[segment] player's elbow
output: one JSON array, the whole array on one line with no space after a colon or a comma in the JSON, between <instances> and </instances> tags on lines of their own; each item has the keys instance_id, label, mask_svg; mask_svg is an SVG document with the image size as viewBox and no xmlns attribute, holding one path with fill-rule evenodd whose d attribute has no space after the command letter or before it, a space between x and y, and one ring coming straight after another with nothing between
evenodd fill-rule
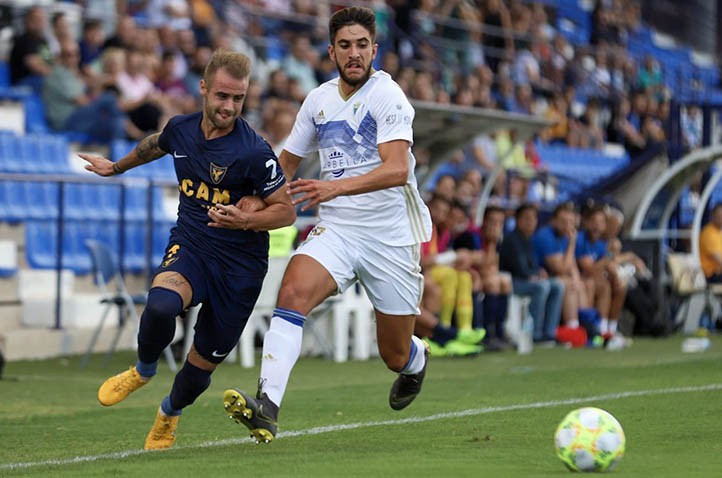
<instances>
[{"instance_id":1,"label":"player's elbow","mask_svg":"<svg viewBox=\"0 0 722 478\"><path fill-rule=\"evenodd\" d=\"M408 182L409 170L408 165L396 167L392 170L389 175L389 182L391 187L403 186Z\"/></svg>"}]
</instances>

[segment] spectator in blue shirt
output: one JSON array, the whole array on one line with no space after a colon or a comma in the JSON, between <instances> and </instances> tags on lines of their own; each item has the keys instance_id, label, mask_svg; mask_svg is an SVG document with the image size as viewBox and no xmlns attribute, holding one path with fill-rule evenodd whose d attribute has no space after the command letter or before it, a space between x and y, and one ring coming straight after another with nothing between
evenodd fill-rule
<instances>
[{"instance_id":1,"label":"spectator in blue shirt","mask_svg":"<svg viewBox=\"0 0 722 478\"><path fill-rule=\"evenodd\" d=\"M516 226L513 231L505 235L501 245L500 256L500 269L512 273L512 282L514 295L529 296L531 301L529 310L534 321L534 328L533 339L537 344L550 344L555 342L557 328L560 322L564 285L562 281L556 278L550 278L544 269L540 267L534 252L532 238L538 223L538 210L532 203L524 203L517 208L515 215Z\"/></svg>"},{"instance_id":2,"label":"spectator in blue shirt","mask_svg":"<svg viewBox=\"0 0 722 478\"><path fill-rule=\"evenodd\" d=\"M565 291L562 309L563 328L557 332L557 339L562 342L570 342L576 346L583 346L586 342L586 333L583 333L584 329L580 328L578 311L581 305L586 303L586 297L575 258L575 251L577 232L576 224L577 220L575 207L573 203L566 202L559 205L553 211L550 224L539 229L532 238L532 244L538 263L545 269L549 276L561 280L564 284Z\"/></svg>"},{"instance_id":3,"label":"spectator in blue shirt","mask_svg":"<svg viewBox=\"0 0 722 478\"><path fill-rule=\"evenodd\" d=\"M582 279L586 289L587 296L594 307L599 313L601 317L599 331L606 339L617 331L617 323L623 309L626 296L626 286L619 276L617 267L607 252L607 241L603 238L607 228L607 217L606 208L602 205L591 206L584 214L583 229L577 236L576 255L577 262Z\"/></svg>"}]
</instances>

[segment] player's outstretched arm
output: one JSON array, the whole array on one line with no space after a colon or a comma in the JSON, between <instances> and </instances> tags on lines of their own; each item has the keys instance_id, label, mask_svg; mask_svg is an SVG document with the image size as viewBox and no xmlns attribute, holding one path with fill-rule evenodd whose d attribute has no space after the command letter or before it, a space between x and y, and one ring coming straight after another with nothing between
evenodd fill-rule
<instances>
[{"instance_id":1,"label":"player's outstretched arm","mask_svg":"<svg viewBox=\"0 0 722 478\"><path fill-rule=\"evenodd\" d=\"M158 139L161 133L154 133L141 140L137 146L127 155L116 162L113 162L108 159L101 156L80 153L77 155L89 163L84 166L86 170L93 172L101 176L111 176L120 174L139 165L147 163L157 159L163 156L167 153L160 148L158 144Z\"/></svg>"},{"instance_id":2,"label":"player's outstretched arm","mask_svg":"<svg viewBox=\"0 0 722 478\"><path fill-rule=\"evenodd\" d=\"M301 209L305 211L320 203L328 201L338 196L347 195L353 195L405 185L408 180L410 163L409 158L409 143L404 140L395 140L378 144L379 154L382 161L381 165L365 174L351 178L346 178L334 181L309 180L303 179L292 181L289 186L289 194L295 195L300 194L293 202L294 205L307 202Z\"/></svg>"}]
</instances>

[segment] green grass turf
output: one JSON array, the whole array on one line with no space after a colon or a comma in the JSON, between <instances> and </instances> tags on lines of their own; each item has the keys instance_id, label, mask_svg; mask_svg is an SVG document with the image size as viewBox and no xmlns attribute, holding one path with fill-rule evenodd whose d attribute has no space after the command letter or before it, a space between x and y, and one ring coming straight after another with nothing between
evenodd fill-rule
<instances>
[{"instance_id":1,"label":"green grass turf","mask_svg":"<svg viewBox=\"0 0 722 478\"><path fill-rule=\"evenodd\" d=\"M259 368L247 369L226 362L214 373L212 386L181 417L175 449L151 453L140 452L161 398L168 393L173 376L163 364L152 382L115 407L103 408L96 401L96 389L107 376L121 371L133 362L133 353L116 353L109 368L101 368L102 357L94 357L89 368L80 371L77 358L8 363L0 388L0 476L147 476L151 477L312 476L554 477L570 474L554 454L553 434L557 424L569 410L582 406L597 406L609 410L621 422L627 437L627 454L612 475L636 477L720 476L722 442L719 435L722 416L722 337L713 335L711 349L695 355L680 352L681 337L660 340L636 339L631 349L615 352L593 349L569 350L537 350L523 357L511 351L466 359L432 358L423 392L414 404L400 413L388 408L387 394L394 375L386 370L379 359L338 364L322 359L300 359L292 376L280 416L281 432L302 432L294 436L279 437L272 445L255 445L245 438L246 430L225 417L221 402L222 390L232 386L254 391ZM351 429L308 432L315 427L357 424ZM437 417L433 415L471 410L467 416ZM385 424L376 422L415 418L424 420ZM706 386L707 390L668 390L677 388ZM9 467L19 463L34 463L26 467ZM70 463L75 456L84 461ZM619 397L624 392L640 392Z\"/></svg>"}]
</instances>

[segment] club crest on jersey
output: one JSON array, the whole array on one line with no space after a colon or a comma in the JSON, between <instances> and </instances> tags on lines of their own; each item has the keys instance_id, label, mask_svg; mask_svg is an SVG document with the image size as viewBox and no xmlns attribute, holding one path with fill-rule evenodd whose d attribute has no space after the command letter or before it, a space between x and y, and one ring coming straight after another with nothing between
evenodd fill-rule
<instances>
[{"instance_id":1,"label":"club crest on jersey","mask_svg":"<svg viewBox=\"0 0 722 478\"><path fill-rule=\"evenodd\" d=\"M211 181L215 184L219 184L225 175L227 171L228 167L222 167L218 166L211 162L210 165L210 173Z\"/></svg>"}]
</instances>

